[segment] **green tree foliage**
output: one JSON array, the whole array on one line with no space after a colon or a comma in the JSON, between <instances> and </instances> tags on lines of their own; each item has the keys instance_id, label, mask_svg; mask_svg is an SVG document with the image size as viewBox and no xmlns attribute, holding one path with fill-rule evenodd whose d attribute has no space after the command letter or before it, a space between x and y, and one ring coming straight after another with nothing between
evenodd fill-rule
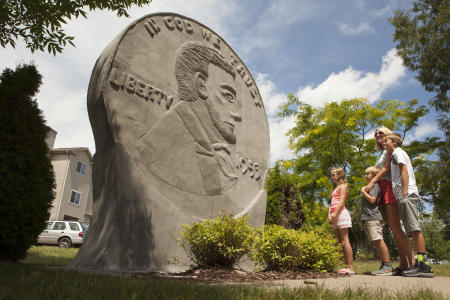
<instances>
[{"instance_id":1,"label":"green tree foliage","mask_svg":"<svg viewBox=\"0 0 450 300\"><path fill-rule=\"evenodd\" d=\"M54 176L47 145L45 141L49 128L45 125L45 121L34 97L38 91L42 78L34 65L19 65L15 70L5 69L0 76L0 256L6 257L16 260L24 257L28 248L35 243L38 235L44 229L47 213L53 200Z\"/></svg>"},{"instance_id":2,"label":"green tree foliage","mask_svg":"<svg viewBox=\"0 0 450 300\"><path fill-rule=\"evenodd\" d=\"M446 259L450 259L450 239L446 235L444 231L445 225L439 218L436 214L421 214L421 228L424 235L425 240L429 257L434 258L440 260Z\"/></svg>"},{"instance_id":3,"label":"green tree foliage","mask_svg":"<svg viewBox=\"0 0 450 300\"><path fill-rule=\"evenodd\" d=\"M290 94L287 103L282 105L279 116L283 117L293 115L296 119L296 125L288 131L289 139L289 147L297 154L296 158L284 163L289 165L296 179L305 218L304 224L311 224L316 226L320 224L326 229L327 207L329 203L332 186L329 176L330 169L334 167L341 167L346 171L349 184L349 195L345 205L352 213L354 227L350 233L350 238L353 244L363 247L370 246L364 243L365 236L360 225L360 203L361 199L360 190L366 183L364 176L364 170L368 167L374 165L378 154L373 136L374 129L383 125L399 133L405 138L418 123L418 120L428 112L427 107L418 105L416 99L404 103L397 100L381 100L374 106L368 103L367 99L359 98L328 103L322 108L315 108L307 104ZM417 159L425 163L423 155L431 153L440 143L438 139L430 137L423 142L416 141L404 146L405 150L411 155L414 164ZM270 187L272 178L269 175L266 185ZM272 194L268 191L268 201L272 200Z\"/></svg>"},{"instance_id":4,"label":"green tree foliage","mask_svg":"<svg viewBox=\"0 0 450 300\"><path fill-rule=\"evenodd\" d=\"M300 195L304 202L314 202L319 201L324 204L329 202L332 186L329 177L330 168L341 167L346 171L349 183L349 195L346 207L353 208L355 202L360 202L360 188L366 184L364 177L364 170L375 163L378 153L375 148L374 131L377 127L383 125L400 133L405 137L417 124L420 117L424 116L429 110L424 106L418 106L416 99L404 103L397 100L382 100L375 107L369 104L366 99L358 99L343 100L339 103L335 102L327 103L324 108L314 108L290 94L289 99L281 108L280 116L296 115L296 125L288 132L289 138L289 146L298 156L292 161L294 173L298 174Z\"/></svg>"},{"instance_id":5,"label":"green tree foliage","mask_svg":"<svg viewBox=\"0 0 450 300\"><path fill-rule=\"evenodd\" d=\"M413 5L412 9L407 11L397 10L394 15L389 21L395 28L394 40L397 44L398 53L403 60L405 66L413 71L418 71L417 79L421 82L427 91L437 93L436 97L432 100L432 104L436 109L447 113L449 112L450 102L448 98L450 59L450 51L449 47L450 37L449 17L450 15L450 0L416 0Z\"/></svg>"},{"instance_id":6,"label":"green tree foliage","mask_svg":"<svg viewBox=\"0 0 450 300\"><path fill-rule=\"evenodd\" d=\"M417 184L424 200L434 205L434 211L439 218L446 224L450 224L450 202L448 201L450 193L450 178L444 175L449 172L445 168L445 164L441 161L430 161L426 160L420 155L415 161ZM450 239L450 232L449 237Z\"/></svg>"},{"instance_id":7,"label":"green tree foliage","mask_svg":"<svg viewBox=\"0 0 450 300\"><path fill-rule=\"evenodd\" d=\"M421 189L432 199L439 217L445 222L447 235L450 239L450 216L448 200L450 189L450 124L449 115L450 101L448 97L449 82L450 56L449 44L450 40L450 28L449 24L450 6L450 0L415 0L412 9L406 11L398 10L389 21L395 28L394 40L397 44L398 54L402 57L404 65L411 70L418 72L417 78L427 91L437 93L430 102L439 113L439 124L447 139L439 145L439 159L435 162L422 163L418 169L420 177L424 179Z\"/></svg>"},{"instance_id":8,"label":"green tree foliage","mask_svg":"<svg viewBox=\"0 0 450 300\"><path fill-rule=\"evenodd\" d=\"M47 51L54 54L62 52L63 48L68 43L74 46L74 37L66 34L62 27L68 20L82 16L86 18L87 14L87 9L90 11L97 9L105 9L116 12L118 16L129 16L127 10L133 5L140 7L151 3L151 0L63 0L29 1L3 0L0 3L0 46L5 47L8 45L15 47L17 39L22 38L28 47L33 52L37 50L43 51Z\"/></svg>"},{"instance_id":9,"label":"green tree foliage","mask_svg":"<svg viewBox=\"0 0 450 300\"><path fill-rule=\"evenodd\" d=\"M277 162L274 168L270 169L268 175L265 188L266 188L268 194L265 224L274 224L283 226L287 228L299 229L303 224L304 220L304 216L301 203L299 196L298 183L297 175L291 172L282 166L280 162Z\"/></svg>"}]
</instances>

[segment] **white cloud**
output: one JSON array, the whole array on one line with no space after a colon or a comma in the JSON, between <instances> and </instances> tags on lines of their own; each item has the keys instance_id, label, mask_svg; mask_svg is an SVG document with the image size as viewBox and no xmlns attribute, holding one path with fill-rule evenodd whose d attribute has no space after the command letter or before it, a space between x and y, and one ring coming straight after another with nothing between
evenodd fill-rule
<instances>
[{"instance_id":1,"label":"white cloud","mask_svg":"<svg viewBox=\"0 0 450 300\"><path fill-rule=\"evenodd\" d=\"M259 90L261 94L265 100L264 102L266 114L271 117L275 117L275 116L279 109L280 105L287 101L288 98L286 94L282 93L275 93L276 88L275 84L271 81L267 79L268 75L266 74L257 74L256 78L256 82Z\"/></svg>"},{"instance_id":2,"label":"white cloud","mask_svg":"<svg viewBox=\"0 0 450 300\"><path fill-rule=\"evenodd\" d=\"M294 157L293 151L289 149L288 144L288 138L286 135L287 131L295 126L295 117L282 118L284 119L269 117L270 139L270 166L273 166L276 161L282 159L290 159Z\"/></svg>"},{"instance_id":3,"label":"white cloud","mask_svg":"<svg viewBox=\"0 0 450 300\"><path fill-rule=\"evenodd\" d=\"M148 7L130 9L130 18L118 18L116 14L108 11L94 11L88 13L88 19L82 18L70 20L65 28L67 34L74 35L76 47L67 46L62 54L54 56L46 53L38 52L32 54L19 39L15 49L10 47L5 49L0 48L0 66L12 68L20 61L27 62L32 60L36 62L39 71L43 76L43 83L37 97L39 106L43 113L48 125L58 132L54 147L89 147L93 154L95 150L94 140L88 117L86 105L86 94L91 72L97 58L109 43L124 29L134 21L143 16L151 13L168 11L188 16L224 35L227 34L222 22L235 11L237 2L231 1L224 6L222 2L205 0L192 0L187 6L185 0L159 1L154 0Z\"/></svg>"},{"instance_id":4,"label":"white cloud","mask_svg":"<svg viewBox=\"0 0 450 300\"><path fill-rule=\"evenodd\" d=\"M385 90L398 84L400 79L405 76L406 72L402 64L401 58L396 55L396 49L391 49L382 59L382 64L379 73L358 71L354 69L350 66L346 69L338 73L333 73L324 81L316 86L308 85L304 87L300 87L297 93L300 100L317 107L322 106L327 102L360 97L366 97L371 102L378 101Z\"/></svg>"},{"instance_id":5,"label":"white cloud","mask_svg":"<svg viewBox=\"0 0 450 300\"><path fill-rule=\"evenodd\" d=\"M236 0L227 1L225 6L222 1L200 0L192 0L188 3L184 0L162 0L156 1L154 0L148 7L146 10L136 8L131 11L132 16L131 20L134 20L149 13L162 12L166 12L177 13L191 18L207 26L222 36L226 38L229 33L226 26L222 25L224 21L231 18L235 18L237 19L241 17L243 12L240 12L241 2Z\"/></svg>"},{"instance_id":6,"label":"white cloud","mask_svg":"<svg viewBox=\"0 0 450 300\"><path fill-rule=\"evenodd\" d=\"M272 53L276 53L279 48L286 42L287 36L291 26L295 26L323 18L330 14L333 10L331 5L318 5L317 1L311 0L272 0L261 2L265 9L256 17L248 12L244 12L236 19L240 19L239 23L241 27L238 35L234 36L240 52L244 56L250 56L252 53L270 50Z\"/></svg>"},{"instance_id":7,"label":"white cloud","mask_svg":"<svg viewBox=\"0 0 450 300\"><path fill-rule=\"evenodd\" d=\"M346 35L358 35L362 34L371 33L375 31L375 29L367 23L362 23L360 24L356 27L351 27L350 25L341 23L339 25L339 30Z\"/></svg>"},{"instance_id":8,"label":"white cloud","mask_svg":"<svg viewBox=\"0 0 450 300\"><path fill-rule=\"evenodd\" d=\"M96 59L107 45L112 40L133 21L147 14L157 12L174 12L190 17L209 27L218 33L230 43L234 41L233 47L241 53L249 53L256 48L261 52L277 53L277 49L285 46L285 31L295 25L330 18L335 14L336 4L331 1L325 5L320 5L317 1L309 0L302 1L290 0L268 1L262 4L250 2L228 1L225 6L221 1L199 0L191 0L187 5L185 0L155 0L147 7L130 9L131 18L118 18L115 13L104 11L88 12L88 19L80 18L68 21L67 32L75 36L76 49L70 46L66 47L63 53L56 56L38 52L32 55L19 41L16 49L0 49L0 67L14 67L16 62L34 60L44 78L40 93L37 97L39 106L43 111L49 125L57 131L56 147L88 146L94 153L94 141L87 114L86 103L86 93L90 75ZM299 90L300 99L315 105L321 105L326 101L357 97L368 97L370 101L377 100L384 90L394 85L405 74L400 59L395 56L395 51L391 50L384 58L379 73L372 73L355 70L351 67L338 73L332 73L327 80L316 86L310 85ZM287 94L278 91L274 83L265 75L257 75L257 82L264 101L269 120L271 140L271 162L280 159L287 159L293 156L287 145L288 138L284 134L295 125L293 118L280 119L275 117L279 105L287 100ZM261 13L256 14L251 9L252 5L257 6ZM280 64L292 58L277 58Z\"/></svg>"},{"instance_id":9,"label":"white cloud","mask_svg":"<svg viewBox=\"0 0 450 300\"><path fill-rule=\"evenodd\" d=\"M353 15L350 22L360 22L355 26L350 25L347 23L338 22L339 31L345 35L355 36L358 35L362 35L372 33L376 31L374 27L370 25L378 19L382 19L385 20L392 15L393 10L398 7L404 5L401 0L391 0L387 2L384 6L378 9L368 9L367 6L374 3L371 1L357 1L353 0L354 11L352 11Z\"/></svg>"},{"instance_id":10,"label":"white cloud","mask_svg":"<svg viewBox=\"0 0 450 300\"><path fill-rule=\"evenodd\" d=\"M431 136L432 133L436 133L436 134L440 132L436 124L434 123L425 123L423 124L418 126L415 131L414 134L414 139L417 140L418 140L424 137L428 137Z\"/></svg>"},{"instance_id":11,"label":"white cloud","mask_svg":"<svg viewBox=\"0 0 450 300\"><path fill-rule=\"evenodd\" d=\"M256 81L263 100L269 124L270 134L270 165L273 166L276 161L282 159L290 159L294 157L293 152L288 147L288 138L286 134L288 130L294 127L295 123L295 117L282 118L276 117L276 113L278 110L279 105L287 100L287 95L283 93L277 93L275 84L269 79L267 74L257 74Z\"/></svg>"},{"instance_id":12,"label":"white cloud","mask_svg":"<svg viewBox=\"0 0 450 300\"><path fill-rule=\"evenodd\" d=\"M325 9L313 1L284 0L274 0L271 4L267 5L267 8L264 13L259 20L264 21L258 26L263 26L267 29L273 29L277 27L284 28L292 24L296 23L300 21L310 20L314 18L319 14L322 14Z\"/></svg>"}]
</instances>

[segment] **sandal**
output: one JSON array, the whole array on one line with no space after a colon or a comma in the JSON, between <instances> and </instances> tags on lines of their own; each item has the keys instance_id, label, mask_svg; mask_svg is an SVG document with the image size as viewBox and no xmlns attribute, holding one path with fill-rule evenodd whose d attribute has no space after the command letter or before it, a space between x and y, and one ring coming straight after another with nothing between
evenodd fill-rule
<instances>
[{"instance_id":1,"label":"sandal","mask_svg":"<svg viewBox=\"0 0 450 300\"><path fill-rule=\"evenodd\" d=\"M354 271L347 268L344 268L337 271L338 275L339 274L351 275L356 275L356 273Z\"/></svg>"},{"instance_id":2,"label":"sandal","mask_svg":"<svg viewBox=\"0 0 450 300\"><path fill-rule=\"evenodd\" d=\"M336 272L339 274L347 274L351 272L349 269L345 268L341 269Z\"/></svg>"}]
</instances>

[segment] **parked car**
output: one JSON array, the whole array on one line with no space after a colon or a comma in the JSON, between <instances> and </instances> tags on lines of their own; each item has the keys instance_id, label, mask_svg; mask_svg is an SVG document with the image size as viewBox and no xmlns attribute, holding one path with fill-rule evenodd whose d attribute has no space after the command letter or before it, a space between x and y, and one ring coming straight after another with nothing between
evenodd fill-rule
<instances>
[{"instance_id":1,"label":"parked car","mask_svg":"<svg viewBox=\"0 0 450 300\"><path fill-rule=\"evenodd\" d=\"M440 261L433 258L430 258L429 260L431 264L441 264L441 262Z\"/></svg>"},{"instance_id":2,"label":"parked car","mask_svg":"<svg viewBox=\"0 0 450 300\"><path fill-rule=\"evenodd\" d=\"M88 229L89 224L84 222L70 221L47 221L47 226L45 230L39 235L38 239L37 244L56 245L62 248L69 248L73 245L81 245L83 241L85 235Z\"/></svg>"}]
</instances>

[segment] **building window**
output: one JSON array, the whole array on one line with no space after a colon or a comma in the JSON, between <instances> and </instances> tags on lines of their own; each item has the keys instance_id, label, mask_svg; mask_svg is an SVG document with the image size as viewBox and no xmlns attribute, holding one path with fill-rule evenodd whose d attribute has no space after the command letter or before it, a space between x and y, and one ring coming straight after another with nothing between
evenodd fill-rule
<instances>
[{"instance_id":1,"label":"building window","mask_svg":"<svg viewBox=\"0 0 450 300\"><path fill-rule=\"evenodd\" d=\"M71 192L70 203L77 205L80 205L80 202L81 194L77 192L73 191Z\"/></svg>"},{"instance_id":2,"label":"building window","mask_svg":"<svg viewBox=\"0 0 450 300\"><path fill-rule=\"evenodd\" d=\"M76 171L83 175L87 174L86 173L86 165L79 161L77 161L77 164Z\"/></svg>"},{"instance_id":3,"label":"building window","mask_svg":"<svg viewBox=\"0 0 450 300\"><path fill-rule=\"evenodd\" d=\"M64 216L63 220L66 221L78 221L78 218L67 215L64 215Z\"/></svg>"}]
</instances>

